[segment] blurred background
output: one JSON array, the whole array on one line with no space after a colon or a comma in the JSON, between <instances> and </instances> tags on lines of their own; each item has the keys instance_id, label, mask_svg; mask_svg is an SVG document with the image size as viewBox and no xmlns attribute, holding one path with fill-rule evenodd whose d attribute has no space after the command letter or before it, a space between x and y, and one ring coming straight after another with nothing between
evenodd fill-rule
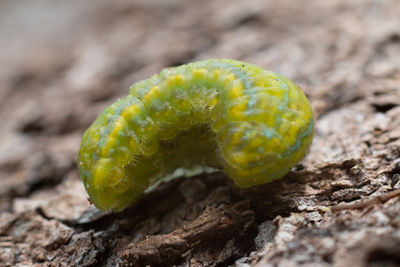
<instances>
[{"instance_id":1,"label":"blurred background","mask_svg":"<svg viewBox=\"0 0 400 267\"><path fill-rule=\"evenodd\" d=\"M347 137L329 136L333 131L330 127L337 122L355 117L350 113L335 117L329 117L330 112L364 99L371 99L369 108L382 114L399 105L400 61L400 1L394 0L343 0L319 1L211 0L192 1L184 0L140 0L130 1L84 0L78 1L57 0L0 0L0 211L19 213L41 207L47 216L60 219L78 218L89 206L77 173L76 158L83 132L106 106L127 94L130 85L159 72L162 68L210 58L230 58L251 62L290 78L301 87L311 100L315 115L318 119L316 137L312 150L319 152L308 157L303 165L310 166L346 155L359 155L361 148ZM332 143L319 146L327 137ZM361 114L357 122L362 125L365 118Z\"/></svg>"}]
</instances>

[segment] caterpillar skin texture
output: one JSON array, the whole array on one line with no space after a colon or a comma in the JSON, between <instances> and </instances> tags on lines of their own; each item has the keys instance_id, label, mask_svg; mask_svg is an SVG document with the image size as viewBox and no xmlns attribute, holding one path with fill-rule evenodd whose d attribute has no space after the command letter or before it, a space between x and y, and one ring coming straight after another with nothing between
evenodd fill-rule
<instances>
[{"instance_id":1,"label":"caterpillar skin texture","mask_svg":"<svg viewBox=\"0 0 400 267\"><path fill-rule=\"evenodd\" d=\"M128 96L107 107L84 134L78 158L79 172L92 202L98 209L119 211L136 201L144 190L177 168L199 165L216 167L224 170L238 187L245 188L266 183L282 177L298 162L304 157L312 141L314 129L313 115L308 100L295 84L283 77L252 64L229 59L213 59L165 69L160 74L132 85Z\"/></svg>"}]
</instances>

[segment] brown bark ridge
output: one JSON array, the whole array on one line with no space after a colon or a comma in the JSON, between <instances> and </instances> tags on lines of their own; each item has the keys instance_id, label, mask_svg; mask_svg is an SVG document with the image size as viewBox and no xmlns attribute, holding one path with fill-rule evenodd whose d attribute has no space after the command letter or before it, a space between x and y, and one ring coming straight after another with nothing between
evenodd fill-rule
<instances>
[{"instance_id":1,"label":"brown bark ridge","mask_svg":"<svg viewBox=\"0 0 400 267\"><path fill-rule=\"evenodd\" d=\"M0 153L0 266L331 266L400 266L400 2L396 0L378 1L369 0L297 1L234 0L230 1L170 1L156 0L122 1L86 0L77 5L69 1L7 1L0 2L0 58L2 67L0 71ZM100 212L90 205L77 173L76 158L82 133L105 107L127 93L129 85L158 72L161 68L213 57L227 57L252 62L286 76L300 85L309 97L316 117L315 139L307 157L284 178L276 182L246 190L235 189L223 173L200 174L189 179L180 178L164 183L145 195L133 206L119 214Z\"/></svg>"}]
</instances>

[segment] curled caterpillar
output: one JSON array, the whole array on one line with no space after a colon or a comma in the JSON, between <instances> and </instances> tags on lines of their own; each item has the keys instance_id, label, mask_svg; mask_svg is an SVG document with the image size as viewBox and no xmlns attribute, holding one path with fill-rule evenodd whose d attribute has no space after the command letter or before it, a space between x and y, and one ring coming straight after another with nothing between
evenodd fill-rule
<instances>
[{"instance_id":1,"label":"curled caterpillar","mask_svg":"<svg viewBox=\"0 0 400 267\"><path fill-rule=\"evenodd\" d=\"M252 64L228 59L212 59L171 68L164 69L160 74L132 85L128 96L107 107L84 134L78 158L79 172L92 203L99 209L119 211L136 201L144 190L177 168L201 165L223 169L237 186L244 188L266 183L282 177L298 162L304 157L312 141L314 126L312 111L306 97L295 84L283 77Z\"/></svg>"}]
</instances>

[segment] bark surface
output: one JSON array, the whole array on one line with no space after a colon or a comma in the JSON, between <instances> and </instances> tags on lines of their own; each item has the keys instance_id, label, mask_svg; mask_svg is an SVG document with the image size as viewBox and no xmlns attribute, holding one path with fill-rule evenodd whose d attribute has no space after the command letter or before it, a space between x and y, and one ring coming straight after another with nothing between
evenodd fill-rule
<instances>
[{"instance_id":1,"label":"bark surface","mask_svg":"<svg viewBox=\"0 0 400 267\"><path fill-rule=\"evenodd\" d=\"M0 2L0 122L0 266L173 266L400 266L400 2L396 0L376 1L371 0L297 1L236 0L232 1L175 1L153 0L126 1L86 0L77 5L66 1L7 1ZM118 214L100 212L91 206L77 173L76 158L82 133L106 106L127 94L129 85L159 72L163 68L212 57L232 58L255 63L289 78L301 86L311 101L316 119L315 139L307 157L284 178L276 182L246 190L235 189L223 173L200 174L189 179L183 177L162 184L141 198L136 205Z\"/></svg>"}]
</instances>

